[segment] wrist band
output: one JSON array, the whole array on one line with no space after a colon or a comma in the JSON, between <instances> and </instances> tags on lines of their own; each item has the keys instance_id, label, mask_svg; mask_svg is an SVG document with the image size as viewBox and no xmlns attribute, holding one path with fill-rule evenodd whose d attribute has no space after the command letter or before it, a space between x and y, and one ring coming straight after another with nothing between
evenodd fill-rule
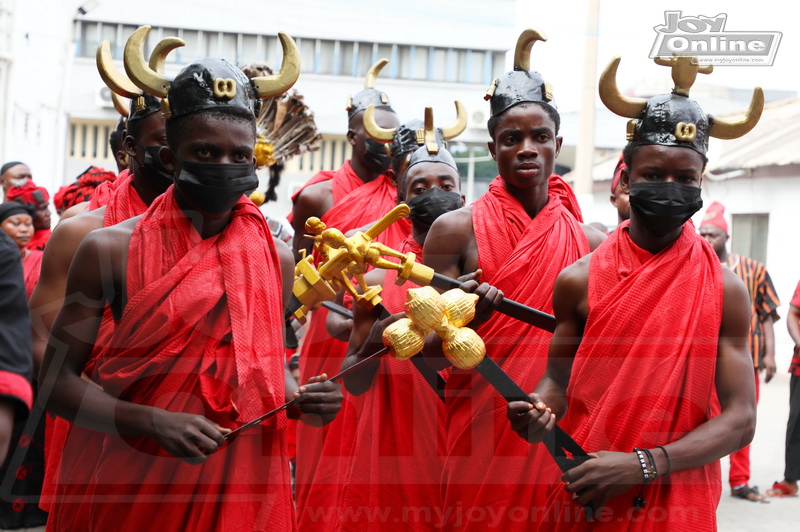
<instances>
[{"instance_id":1,"label":"wrist band","mask_svg":"<svg viewBox=\"0 0 800 532\"><path fill-rule=\"evenodd\" d=\"M640 448L634 448L634 452L637 454L642 470L644 480L644 484L648 484L650 481L650 477L648 469L646 463L645 459L644 454Z\"/></svg>"},{"instance_id":2,"label":"wrist band","mask_svg":"<svg viewBox=\"0 0 800 532\"><path fill-rule=\"evenodd\" d=\"M658 474L657 467L653 456L650 450L644 447L643 450L647 456L650 463L650 467L649 472L651 477L651 481L657 480Z\"/></svg>"},{"instance_id":3,"label":"wrist band","mask_svg":"<svg viewBox=\"0 0 800 532\"><path fill-rule=\"evenodd\" d=\"M662 475L664 476L668 475L671 471L671 464L669 456L664 446L658 445L656 447L661 449L664 452L667 464L667 471Z\"/></svg>"}]
</instances>

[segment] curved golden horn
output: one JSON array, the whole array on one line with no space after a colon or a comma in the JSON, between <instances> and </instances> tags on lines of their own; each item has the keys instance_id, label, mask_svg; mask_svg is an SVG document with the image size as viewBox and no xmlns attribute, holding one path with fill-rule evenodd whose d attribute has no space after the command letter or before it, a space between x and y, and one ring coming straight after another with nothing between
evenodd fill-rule
<instances>
[{"instance_id":1,"label":"curved golden horn","mask_svg":"<svg viewBox=\"0 0 800 532\"><path fill-rule=\"evenodd\" d=\"M390 61L386 58L382 58L372 65L368 71L365 79L364 88L374 88L375 82L377 77L380 72L385 66Z\"/></svg>"},{"instance_id":2,"label":"curved golden horn","mask_svg":"<svg viewBox=\"0 0 800 532\"><path fill-rule=\"evenodd\" d=\"M124 50L124 63L125 69L132 82L138 87L149 94L163 98L167 96L171 81L167 78L150 68L148 64L144 62L144 43L150 31L151 27L147 25L139 28L131 35L126 44Z\"/></svg>"},{"instance_id":3,"label":"curved golden horn","mask_svg":"<svg viewBox=\"0 0 800 532\"><path fill-rule=\"evenodd\" d=\"M617 69L621 59L617 55L606 68L600 77L599 88L599 93L601 100L607 108L616 114L628 118L638 118L644 110L647 102L647 100L639 98L631 98L623 96L619 91L616 84L616 77Z\"/></svg>"},{"instance_id":4,"label":"curved golden horn","mask_svg":"<svg viewBox=\"0 0 800 532\"><path fill-rule=\"evenodd\" d=\"M113 62L110 49L110 42L107 40L101 43L96 52L96 63L100 76L112 92L127 98L134 98L142 94L142 90L135 85L130 79L117 69ZM128 115L126 110L125 116Z\"/></svg>"},{"instance_id":5,"label":"curved golden horn","mask_svg":"<svg viewBox=\"0 0 800 532\"><path fill-rule=\"evenodd\" d=\"M168 37L159 42L154 48L149 59L149 68L160 74L163 74L165 70L165 61L168 54L173 50L180 47L185 46L185 42L181 39L174 37Z\"/></svg>"},{"instance_id":6,"label":"curved golden horn","mask_svg":"<svg viewBox=\"0 0 800 532\"><path fill-rule=\"evenodd\" d=\"M129 104L124 100L122 96L118 95L116 92L112 91L111 96L113 104L118 113L124 118L128 118L129 114Z\"/></svg>"},{"instance_id":7,"label":"curved golden horn","mask_svg":"<svg viewBox=\"0 0 800 532\"><path fill-rule=\"evenodd\" d=\"M764 95L761 87L756 87L752 96L750 105L745 116L741 119L736 121L725 121L717 118L711 117L711 125L709 131L709 135L722 139L734 139L743 136L754 128L760 119L763 110L764 102Z\"/></svg>"},{"instance_id":8,"label":"curved golden horn","mask_svg":"<svg viewBox=\"0 0 800 532\"><path fill-rule=\"evenodd\" d=\"M432 107L426 107L424 111L424 127L423 132L424 144L429 154L438 154L439 148L436 138L433 115L433 111Z\"/></svg>"},{"instance_id":9,"label":"curved golden horn","mask_svg":"<svg viewBox=\"0 0 800 532\"><path fill-rule=\"evenodd\" d=\"M257 92L258 97L263 99L281 95L292 87L298 79L300 72L300 56L299 51L295 42L289 35L279 32L278 36L282 46L283 53L283 57L280 69L275 75L255 77L251 80Z\"/></svg>"},{"instance_id":10,"label":"curved golden horn","mask_svg":"<svg viewBox=\"0 0 800 532\"><path fill-rule=\"evenodd\" d=\"M375 108L374 104L370 104L365 111L363 117L363 121L364 127L368 135L374 140L381 142L387 143L391 143L397 130L398 129L394 128L387 129L380 126L375 122L374 113Z\"/></svg>"},{"instance_id":11,"label":"curved golden horn","mask_svg":"<svg viewBox=\"0 0 800 532\"><path fill-rule=\"evenodd\" d=\"M530 71L530 55L533 44L537 41L547 41L547 37L544 33L534 29L525 29L520 35L516 45L514 57L514 70Z\"/></svg>"},{"instance_id":12,"label":"curved golden horn","mask_svg":"<svg viewBox=\"0 0 800 532\"><path fill-rule=\"evenodd\" d=\"M442 128L442 133L444 140L449 140L456 137L465 131L467 124L467 114L463 105L460 101L456 100L455 103L457 114L456 122L450 126Z\"/></svg>"}]
</instances>

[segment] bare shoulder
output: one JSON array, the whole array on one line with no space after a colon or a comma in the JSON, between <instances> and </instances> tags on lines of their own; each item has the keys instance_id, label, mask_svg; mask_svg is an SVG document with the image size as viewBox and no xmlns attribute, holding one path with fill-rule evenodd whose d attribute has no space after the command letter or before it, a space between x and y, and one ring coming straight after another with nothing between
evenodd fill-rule
<instances>
[{"instance_id":1,"label":"bare shoulder","mask_svg":"<svg viewBox=\"0 0 800 532\"><path fill-rule=\"evenodd\" d=\"M592 254L590 253L582 257L572 264L563 269L559 274L557 280L557 284L559 283L566 287L573 287L588 286L589 272L589 267Z\"/></svg>"},{"instance_id":2,"label":"bare shoulder","mask_svg":"<svg viewBox=\"0 0 800 532\"><path fill-rule=\"evenodd\" d=\"M331 184L332 180L326 180L307 186L300 192L296 198L293 210L297 213L300 212L304 215L303 223L307 217L314 216L320 217L333 207L333 198Z\"/></svg>"},{"instance_id":3,"label":"bare shoulder","mask_svg":"<svg viewBox=\"0 0 800 532\"><path fill-rule=\"evenodd\" d=\"M573 316L577 319L585 322L588 316L588 299L589 267L592 253L590 253L564 269L558 274L553 293L553 307L557 318L562 319L566 316Z\"/></svg>"},{"instance_id":4,"label":"bare shoulder","mask_svg":"<svg viewBox=\"0 0 800 532\"><path fill-rule=\"evenodd\" d=\"M723 312L727 312L729 308L733 306L743 306L750 309L750 296L748 291L742 280L731 270L726 266L722 264L723 281L724 285L723 306Z\"/></svg>"},{"instance_id":5,"label":"bare shoulder","mask_svg":"<svg viewBox=\"0 0 800 532\"><path fill-rule=\"evenodd\" d=\"M76 216L88 212L92 212L87 210L89 206L89 202L87 201L74 205L67 209L60 215L60 219L59 223Z\"/></svg>"},{"instance_id":6,"label":"bare shoulder","mask_svg":"<svg viewBox=\"0 0 800 532\"><path fill-rule=\"evenodd\" d=\"M597 229L587 224L580 223L580 225L587 239L589 244L590 250L595 250L602 242L606 240L607 236Z\"/></svg>"}]
</instances>

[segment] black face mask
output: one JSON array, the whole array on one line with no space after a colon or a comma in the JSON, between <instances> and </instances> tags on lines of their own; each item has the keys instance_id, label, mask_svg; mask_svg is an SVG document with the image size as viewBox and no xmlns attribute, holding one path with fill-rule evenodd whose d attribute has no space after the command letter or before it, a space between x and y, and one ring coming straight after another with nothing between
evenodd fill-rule
<instances>
[{"instance_id":1,"label":"black face mask","mask_svg":"<svg viewBox=\"0 0 800 532\"><path fill-rule=\"evenodd\" d=\"M155 186L165 188L173 183L173 175L164 168L160 160L159 153L163 146L159 145L147 146L134 139L135 142L144 149L145 155L142 163L134 157L140 172L151 183Z\"/></svg>"},{"instance_id":2,"label":"black face mask","mask_svg":"<svg viewBox=\"0 0 800 532\"><path fill-rule=\"evenodd\" d=\"M205 163L185 161L181 161L181 171L176 180L176 184L183 194L199 209L210 214L221 214L231 209L245 193L258 187L259 182L252 162L244 163Z\"/></svg>"},{"instance_id":3,"label":"black face mask","mask_svg":"<svg viewBox=\"0 0 800 532\"><path fill-rule=\"evenodd\" d=\"M663 236L681 226L702 208L701 188L672 182L641 182L632 184L630 188L630 207L649 230L657 236Z\"/></svg>"},{"instance_id":4,"label":"black face mask","mask_svg":"<svg viewBox=\"0 0 800 532\"><path fill-rule=\"evenodd\" d=\"M444 213L452 211L462 207L463 202L460 193L445 191L437 187L433 187L418 196L407 202L410 210L409 218L426 226L430 227L435 220Z\"/></svg>"},{"instance_id":5,"label":"black face mask","mask_svg":"<svg viewBox=\"0 0 800 532\"><path fill-rule=\"evenodd\" d=\"M368 138L365 141L366 152L365 153L365 157L369 162L371 167L375 170L384 173L389 167L391 160L389 156L386 152L385 144Z\"/></svg>"}]
</instances>

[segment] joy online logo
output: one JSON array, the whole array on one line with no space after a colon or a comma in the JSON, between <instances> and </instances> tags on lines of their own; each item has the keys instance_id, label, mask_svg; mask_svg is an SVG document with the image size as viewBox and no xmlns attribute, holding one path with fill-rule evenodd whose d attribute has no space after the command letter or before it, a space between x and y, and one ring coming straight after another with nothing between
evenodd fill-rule
<instances>
[{"instance_id":1,"label":"joy online logo","mask_svg":"<svg viewBox=\"0 0 800 532\"><path fill-rule=\"evenodd\" d=\"M698 16L682 16L681 11L665 11L665 24L654 27L657 36L649 57L669 57L675 55L697 56L699 64L772 66L782 34L778 32L750 31L743 32L725 31L727 14L722 13L714 17Z\"/></svg>"}]
</instances>

